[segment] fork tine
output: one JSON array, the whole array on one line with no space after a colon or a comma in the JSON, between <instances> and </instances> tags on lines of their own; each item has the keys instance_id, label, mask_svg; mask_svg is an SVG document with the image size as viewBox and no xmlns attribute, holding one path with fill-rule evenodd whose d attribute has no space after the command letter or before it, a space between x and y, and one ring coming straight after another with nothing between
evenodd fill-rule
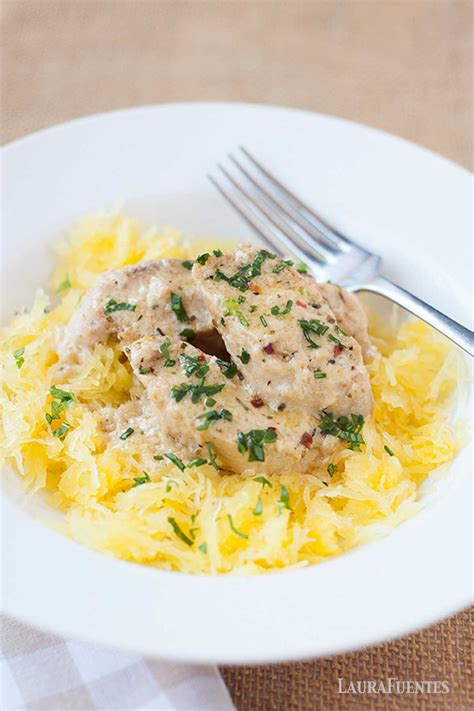
<instances>
[{"instance_id":1,"label":"fork tine","mask_svg":"<svg viewBox=\"0 0 474 711\"><path fill-rule=\"evenodd\" d=\"M238 199L221 185L222 184L208 173L208 178L215 187L236 211L250 226L261 237L262 241L272 248L276 252L283 257L289 252L293 252L300 260L305 261L305 256L298 247L289 242L284 233L267 220L263 214L258 212L240 193Z\"/></svg>"},{"instance_id":2,"label":"fork tine","mask_svg":"<svg viewBox=\"0 0 474 711\"><path fill-rule=\"evenodd\" d=\"M291 227L301 240L305 242L310 248L314 248L314 240L318 245L317 249L330 261L332 257L340 252L339 247L335 246L334 241L328 239L320 230L315 228L301 213L296 211L294 207L290 201L272 186L270 190L259 180L252 174L233 155L229 154L229 158L232 162L245 176L255 189L262 193L272 207L277 209L283 213L286 224ZM265 182L268 184L268 177Z\"/></svg>"},{"instance_id":3,"label":"fork tine","mask_svg":"<svg viewBox=\"0 0 474 711\"><path fill-rule=\"evenodd\" d=\"M272 188L282 194L298 213L303 216L306 221L310 225L320 233L331 243L337 248L341 249L354 248L366 251L361 247L338 231L313 210L304 203L282 183L260 163L257 159L253 157L245 147L239 146L240 149L247 158L263 175L269 183Z\"/></svg>"},{"instance_id":4,"label":"fork tine","mask_svg":"<svg viewBox=\"0 0 474 711\"><path fill-rule=\"evenodd\" d=\"M260 215L263 215L266 219L278 232L279 238L285 245L287 250L297 254L302 261L312 261L316 260L325 264L325 257L322 253L317 251L311 243L308 245L301 240L292 228L287 225L283 220L279 220L275 212L271 210L260 200L255 195L251 193L219 163L218 168L233 186L244 198L253 211Z\"/></svg>"}]
</instances>

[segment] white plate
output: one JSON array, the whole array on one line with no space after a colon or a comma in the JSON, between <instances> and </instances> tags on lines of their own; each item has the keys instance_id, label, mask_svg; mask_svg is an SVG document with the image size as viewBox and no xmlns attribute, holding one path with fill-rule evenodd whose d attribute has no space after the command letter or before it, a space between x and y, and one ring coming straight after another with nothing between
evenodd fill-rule
<instances>
[{"instance_id":1,"label":"white plate","mask_svg":"<svg viewBox=\"0 0 474 711\"><path fill-rule=\"evenodd\" d=\"M249 237L248 231L207 182L204 174L240 143L247 146L335 224L384 256L386 274L454 317L467 321L471 275L469 262L471 189L469 173L436 155L389 135L338 119L286 109L234 104L180 104L141 108L92 117L49 129L9 145L4 151L4 243L3 278L6 311L29 304L34 288L45 282L52 260L46 245L83 213L122 201L131 213L202 235ZM420 514L384 539L322 564L297 571L250 578L189 576L133 565L87 550L46 528L21 504L15 477L6 476L8 493L2 495L3 531L3 603L6 611L28 622L64 634L171 659L229 663L270 662L337 653L403 634L453 613L470 603L471 594L470 524L471 520L470 458L467 449L456 460L446 484Z\"/></svg>"}]
</instances>

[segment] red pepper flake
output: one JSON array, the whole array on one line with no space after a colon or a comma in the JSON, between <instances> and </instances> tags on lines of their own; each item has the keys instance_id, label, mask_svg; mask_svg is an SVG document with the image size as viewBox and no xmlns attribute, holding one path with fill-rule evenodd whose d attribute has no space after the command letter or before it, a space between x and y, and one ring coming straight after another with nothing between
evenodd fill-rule
<instances>
[{"instance_id":1,"label":"red pepper flake","mask_svg":"<svg viewBox=\"0 0 474 711\"><path fill-rule=\"evenodd\" d=\"M255 294L257 295L261 293L261 287L255 284L251 283L250 283L248 288Z\"/></svg>"},{"instance_id":2,"label":"red pepper flake","mask_svg":"<svg viewBox=\"0 0 474 711\"><path fill-rule=\"evenodd\" d=\"M274 348L272 343L268 343L267 345L263 347L263 351L268 354L273 354L274 352Z\"/></svg>"},{"instance_id":3,"label":"red pepper flake","mask_svg":"<svg viewBox=\"0 0 474 711\"><path fill-rule=\"evenodd\" d=\"M304 432L301 437L300 442L303 446L309 449L311 447L313 440L313 438L310 433L306 432Z\"/></svg>"},{"instance_id":4,"label":"red pepper flake","mask_svg":"<svg viewBox=\"0 0 474 711\"><path fill-rule=\"evenodd\" d=\"M206 359L204 355L200 355L197 357L197 361L202 362L200 361L205 361Z\"/></svg>"},{"instance_id":5,"label":"red pepper flake","mask_svg":"<svg viewBox=\"0 0 474 711\"><path fill-rule=\"evenodd\" d=\"M300 307L307 308L308 305L305 303L299 300L298 301L297 299L296 304L300 306Z\"/></svg>"},{"instance_id":6,"label":"red pepper flake","mask_svg":"<svg viewBox=\"0 0 474 711\"><path fill-rule=\"evenodd\" d=\"M337 344L335 344L333 352L335 357L336 357L342 353L344 349L341 345Z\"/></svg>"},{"instance_id":7,"label":"red pepper flake","mask_svg":"<svg viewBox=\"0 0 474 711\"><path fill-rule=\"evenodd\" d=\"M260 408L261 407L265 404L262 398L261 398L257 396L251 400L251 404L256 408Z\"/></svg>"}]
</instances>

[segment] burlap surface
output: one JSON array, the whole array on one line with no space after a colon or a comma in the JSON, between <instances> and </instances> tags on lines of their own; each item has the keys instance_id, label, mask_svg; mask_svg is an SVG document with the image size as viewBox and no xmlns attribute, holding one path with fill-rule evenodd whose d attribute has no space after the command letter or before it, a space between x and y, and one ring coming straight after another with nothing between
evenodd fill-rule
<instances>
[{"instance_id":1,"label":"burlap surface","mask_svg":"<svg viewBox=\"0 0 474 711\"><path fill-rule=\"evenodd\" d=\"M282 104L338 115L390 131L434 150L469 168L472 164L472 3L452 0L294 0L165 0L2 0L1 76L2 142L9 141L31 131L86 114L133 105L183 100L233 100ZM227 668L222 671L239 711L362 709L472 709L472 617L466 612L417 634L367 650L312 662L256 668ZM400 679L448 681L449 695L338 695L338 677L346 681Z\"/></svg>"}]
</instances>

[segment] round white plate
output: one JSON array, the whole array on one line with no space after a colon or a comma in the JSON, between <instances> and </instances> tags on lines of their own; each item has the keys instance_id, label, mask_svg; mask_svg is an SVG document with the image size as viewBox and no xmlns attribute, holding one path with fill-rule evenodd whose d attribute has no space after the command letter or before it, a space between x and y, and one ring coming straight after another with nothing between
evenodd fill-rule
<instances>
[{"instance_id":1,"label":"round white plate","mask_svg":"<svg viewBox=\"0 0 474 711\"><path fill-rule=\"evenodd\" d=\"M9 145L3 152L4 257L2 278L6 317L17 307L30 305L34 288L44 283L53 260L47 245L84 213L123 202L126 210L143 218L201 235L253 237L206 180L206 173L230 151L243 143L330 221L384 257L385 273L439 308L467 322L470 290L470 175L452 163L400 139L343 120L288 109L234 104L180 104L148 107L95 116L46 130ZM251 578L190 576L132 565L82 548L36 521L42 510L27 505L20 495L16 477L7 472L3 479L7 491L2 496L2 586L4 610L28 622L60 633L157 656L184 661L234 663L271 662L333 654L404 634L464 608L471 600L471 488L469 451L463 450L446 481L420 514L386 538L314 567Z\"/></svg>"}]
</instances>

